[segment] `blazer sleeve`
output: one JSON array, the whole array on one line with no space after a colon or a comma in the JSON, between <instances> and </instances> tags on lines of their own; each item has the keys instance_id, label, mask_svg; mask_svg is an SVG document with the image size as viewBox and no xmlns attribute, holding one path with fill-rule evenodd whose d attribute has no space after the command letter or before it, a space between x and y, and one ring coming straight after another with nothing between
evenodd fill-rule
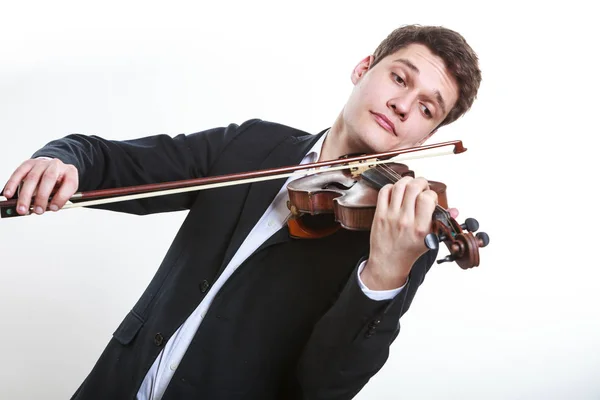
<instances>
[{"instance_id":1,"label":"blazer sleeve","mask_svg":"<svg viewBox=\"0 0 600 400\"><path fill-rule=\"evenodd\" d=\"M259 120L249 120L241 125L231 124L226 127L215 128L187 135L181 134L174 137L164 134L123 141L109 140L94 135L72 134L49 143L34 153L31 158L42 157L57 158L67 164L72 164L77 168L79 176L79 191L114 188L206 177L210 175L211 167L229 143L238 135ZM189 209L197 195L194 191L181 194L99 205L89 207L141 215Z\"/></svg>"},{"instance_id":2,"label":"blazer sleeve","mask_svg":"<svg viewBox=\"0 0 600 400\"><path fill-rule=\"evenodd\" d=\"M364 259L359 262L337 301L317 323L304 349L296 371L298 387L293 391L297 394L289 398L309 400L340 400L352 399L383 366L388 358L390 346L397 337L400 330L400 317L408 310L418 288L423 281L437 255L437 251L428 251L416 262L411 271L408 281L402 291L393 300L375 301L366 296L359 286L356 275L358 267Z\"/></svg>"}]
</instances>

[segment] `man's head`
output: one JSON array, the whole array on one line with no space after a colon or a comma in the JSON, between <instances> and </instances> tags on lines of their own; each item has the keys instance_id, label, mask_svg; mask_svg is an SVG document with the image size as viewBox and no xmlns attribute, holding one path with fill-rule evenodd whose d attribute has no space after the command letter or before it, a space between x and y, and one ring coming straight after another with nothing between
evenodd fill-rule
<instances>
[{"instance_id":1,"label":"man's head","mask_svg":"<svg viewBox=\"0 0 600 400\"><path fill-rule=\"evenodd\" d=\"M456 120L469 110L477 94L481 79L477 56L461 35L447 28L411 25L395 29L376 49L374 54L362 60L353 70L351 78L355 86L342 113L342 121L352 148L378 152L396 148L420 145L440 127Z\"/></svg>"}]
</instances>

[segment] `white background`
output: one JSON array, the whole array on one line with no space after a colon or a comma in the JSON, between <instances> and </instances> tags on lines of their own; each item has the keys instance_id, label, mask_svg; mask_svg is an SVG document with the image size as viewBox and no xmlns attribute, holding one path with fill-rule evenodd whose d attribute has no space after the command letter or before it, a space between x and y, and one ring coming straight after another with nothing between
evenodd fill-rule
<instances>
[{"instance_id":1,"label":"white background","mask_svg":"<svg viewBox=\"0 0 600 400\"><path fill-rule=\"evenodd\" d=\"M452 264L435 265L402 321L402 332L392 346L390 360L356 398L360 399L600 399L600 309L596 187L598 130L597 32L590 8L575 1L547 2L373 1L358 2L197 2L193 4L137 2L2 2L0 20L0 179L3 185L15 168L46 142L76 132L120 139L163 133L190 133L256 117L291 125L315 133L331 125L351 90L350 71L393 29L407 23L442 25L462 33L480 56L483 80L478 100L467 116L433 136L430 143L461 138L469 151L461 155L410 164L422 176L447 183L449 202L465 217L476 217L492 241L481 253L481 267L465 271ZM0 322L1 326L0 399L67 399L87 375L117 326L151 279L186 213L177 213L140 217L94 210L77 209L0 221Z\"/></svg>"}]
</instances>

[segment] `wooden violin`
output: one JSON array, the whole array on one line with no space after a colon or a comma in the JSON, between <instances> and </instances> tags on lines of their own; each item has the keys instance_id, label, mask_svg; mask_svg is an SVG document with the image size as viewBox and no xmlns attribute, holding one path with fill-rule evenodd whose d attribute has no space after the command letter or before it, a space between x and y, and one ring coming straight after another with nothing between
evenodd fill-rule
<instances>
[{"instance_id":1,"label":"wooden violin","mask_svg":"<svg viewBox=\"0 0 600 400\"><path fill-rule=\"evenodd\" d=\"M414 172L404 164L394 164L390 165L378 165L362 171L355 167L312 175L292 181L287 186L289 197L288 206L293 217L287 222L292 237L303 238L319 238L332 234L340 228L352 230L370 230L375 213L379 189L388 184L396 182L404 176L414 176ZM428 181L430 188L438 194L438 203L433 215L431 233L426 236L425 243L429 249L437 249L443 241L451 253L437 263L455 261L461 268L466 269L479 265L479 248L487 246L490 237L483 231L473 235L479 228L479 223L474 218L467 218L462 225L452 218L447 209L446 185L440 182ZM305 216L324 215L331 215L330 223L309 226Z\"/></svg>"},{"instance_id":2,"label":"wooden violin","mask_svg":"<svg viewBox=\"0 0 600 400\"><path fill-rule=\"evenodd\" d=\"M297 176L301 177L288 184L289 206L292 216L288 223L291 235L297 238L320 237L330 234L341 227L346 229L369 230L373 219L378 190L386 184L394 182L404 175L415 175L407 166L398 162L410 159L461 153L466 151L460 140L440 143L370 155L359 156L321 162L195 179L75 193L62 209L91 206L167 195ZM489 236L482 232L472 235L478 228L478 222L470 217L461 226L447 212L446 186L439 182L429 181L431 186L438 194L438 205L432 219L432 233L426 237L425 243L429 249L436 249L443 241L450 251L450 255L438 262L456 261L460 267L464 269L479 265L479 247L485 247L489 242ZM303 220L302 215L327 215L333 216L335 224L331 224L325 229L310 229ZM22 216L16 212L17 198L8 200L0 196L0 218ZM449 151L421 156L413 154L438 149L451 146Z\"/></svg>"}]
</instances>

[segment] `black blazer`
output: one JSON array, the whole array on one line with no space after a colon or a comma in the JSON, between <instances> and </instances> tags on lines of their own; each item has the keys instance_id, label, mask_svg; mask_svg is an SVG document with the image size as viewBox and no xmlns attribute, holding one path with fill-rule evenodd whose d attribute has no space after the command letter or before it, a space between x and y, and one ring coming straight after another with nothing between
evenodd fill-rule
<instances>
[{"instance_id":1,"label":"black blazer","mask_svg":"<svg viewBox=\"0 0 600 400\"><path fill-rule=\"evenodd\" d=\"M169 385L162 399L351 399L386 362L390 345L399 334L399 319L406 311L436 256L431 250L418 260L403 291L391 301L374 301L365 296L356 280L357 266L369 253L369 232L352 232L344 230L322 240L292 240L284 227L269 239L240 266L217 295ZM185 220L149 286L117 329L93 369L74 395L73 399L134 399L148 370L167 341L198 305L286 180L271 181L95 207L141 215L149 213L190 210ZM56 157L79 168L81 191L224 174L298 164L322 133L313 135L283 125L251 119L244 123L176 137L161 135L120 142L76 134L51 142L32 156Z\"/></svg>"}]
</instances>

